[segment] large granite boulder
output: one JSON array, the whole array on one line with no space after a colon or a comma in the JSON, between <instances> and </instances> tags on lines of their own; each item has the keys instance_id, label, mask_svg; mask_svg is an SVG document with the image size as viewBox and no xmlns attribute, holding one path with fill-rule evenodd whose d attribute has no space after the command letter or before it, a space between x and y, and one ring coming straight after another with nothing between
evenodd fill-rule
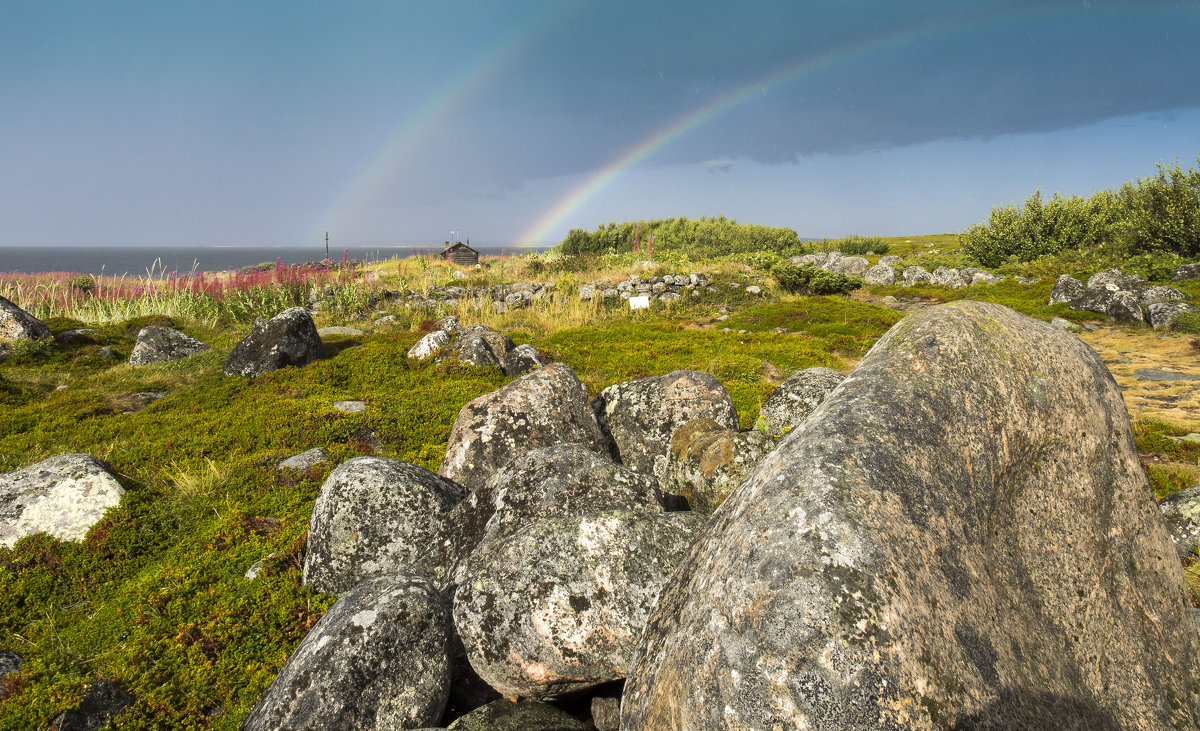
<instances>
[{"instance_id":1,"label":"large granite boulder","mask_svg":"<svg viewBox=\"0 0 1200 731\"><path fill-rule=\"evenodd\" d=\"M614 511L659 513L663 510L657 481L651 476L638 473L615 463L608 456L582 444L557 445L524 453L512 460L456 507L446 524L444 549L459 567L456 578L461 583L463 571L476 547L502 538L537 520L552 518L570 518Z\"/></svg>"},{"instance_id":2,"label":"large granite boulder","mask_svg":"<svg viewBox=\"0 0 1200 731\"><path fill-rule=\"evenodd\" d=\"M9 343L25 339L44 339L53 337L52 333L45 324L28 313L6 298L0 295L0 343Z\"/></svg>"},{"instance_id":3,"label":"large granite boulder","mask_svg":"<svg viewBox=\"0 0 1200 731\"><path fill-rule=\"evenodd\" d=\"M284 729L410 729L438 724L446 705L451 680L447 649L450 622L448 601L423 579L406 576L382 576L363 582L342 596L307 634L240 726L243 731L272 731Z\"/></svg>"},{"instance_id":4,"label":"large granite boulder","mask_svg":"<svg viewBox=\"0 0 1200 731\"><path fill-rule=\"evenodd\" d=\"M1067 274L1062 274L1056 281L1051 293L1049 304L1066 303L1069 305L1080 298L1085 293L1086 289L1083 283Z\"/></svg>"},{"instance_id":5,"label":"large granite boulder","mask_svg":"<svg viewBox=\"0 0 1200 731\"><path fill-rule=\"evenodd\" d=\"M1194 263L1179 266L1174 270L1171 282L1177 282L1200 277L1200 263Z\"/></svg>"},{"instance_id":6,"label":"large granite boulder","mask_svg":"<svg viewBox=\"0 0 1200 731\"><path fill-rule=\"evenodd\" d=\"M704 515L711 515L716 509L739 484L752 467L774 448L775 440L756 430L742 432L724 427L709 419L699 418L691 421L676 430L671 439L667 468L663 483L663 490L684 500L689 508Z\"/></svg>"},{"instance_id":7,"label":"large granite boulder","mask_svg":"<svg viewBox=\"0 0 1200 731\"><path fill-rule=\"evenodd\" d=\"M865 284L884 285L891 285L895 283L896 277L895 271L892 266L886 264L880 263L869 269L863 276Z\"/></svg>"},{"instance_id":8,"label":"large granite boulder","mask_svg":"<svg viewBox=\"0 0 1200 731\"><path fill-rule=\"evenodd\" d=\"M1076 337L992 303L957 302L920 311L895 325L872 349L832 397L770 454L718 511L666 587L643 636L636 665L626 681L621 713L623 728L1145 728L1193 728L1200 722L1200 690L1193 679L1200 646L1180 567L1139 460L1120 391L1099 356Z\"/></svg>"},{"instance_id":9,"label":"large granite boulder","mask_svg":"<svg viewBox=\"0 0 1200 731\"><path fill-rule=\"evenodd\" d=\"M417 360L425 360L434 355L444 347L449 344L451 340L451 336L447 331L441 330L436 330L424 336L413 345L407 353L407 357Z\"/></svg>"},{"instance_id":10,"label":"large granite boulder","mask_svg":"<svg viewBox=\"0 0 1200 731\"><path fill-rule=\"evenodd\" d=\"M602 430L610 440L614 457L633 470L653 475L660 480L665 476L671 436L677 428L696 418L704 417L730 429L738 429L738 417L731 398L723 386L711 375L688 370L678 370L667 374L618 383L603 390L591 404Z\"/></svg>"},{"instance_id":11,"label":"large granite boulder","mask_svg":"<svg viewBox=\"0 0 1200 731\"><path fill-rule=\"evenodd\" d=\"M584 724L573 716L551 705L537 701L525 699L515 702L501 698L456 719L449 727L449 731L586 731Z\"/></svg>"},{"instance_id":12,"label":"large granite boulder","mask_svg":"<svg viewBox=\"0 0 1200 731\"><path fill-rule=\"evenodd\" d=\"M844 379L843 375L831 369L823 367L814 367L799 371L783 381L761 406L755 428L767 435L778 439L795 428L815 410Z\"/></svg>"},{"instance_id":13,"label":"large granite boulder","mask_svg":"<svg viewBox=\"0 0 1200 731\"><path fill-rule=\"evenodd\" d=\"M1183 302L1175 302L1157 302L1149 305L1146 309L1145 316L1147 324L1156 329L1170 326L1180 315L1200 311L1193 305Z\"/></svg>"},{"instance_id":14,"label":"large granite boulder","mask_svg":"<svg viewBox=\"0 0 1200 731\"><path fill-rule=\"evenodd\" d=\"M912 286L919 284L932 284L934 280L933 275L922 267L918 266L909 266L902 271L902 275L905 285Z\"/></svg>"},{"instance_id":15,"label":"large granite boulder","mask_svg":"<svg viewBox=\"0 0 1200 731\"><path fill-rule=\"evenodd\" d=\"M1182 301L1188 299L1187 294L1177 288L1168 286L1152 286L1143 290L1140 295L1140 301L1142 305L1148 305L1161 302Z\"/></svg>"},{"instance_id":16,"label":"large granite boulder","mask_svg":"<svg viewBox=\"0 0 1200 731\"><path fill-rule=\"evenodd\" d=\"M135 366L182 359L210 349L208 345L173 328L160 326L147 326L140 330L129 359L130 365Z\"/></svg>"},{"instance_id":17,"label":"large granite boulder","mask_svg":"<svg viewBox=\"0 0 1200 731\"><path fill-rule=\"evenodd\" d=\"M1104 289L1112 292L1125 291L1134 292L1140 294L1146 285L1145 281L1137 275L1124 273L1118 267L1106 271L1093 274L1086 283L1087 290Z\"/></svg>"},{"instance_id":18,"label":"large granite boulder","mask_svg":"<svg viewBox=\"0 0 1200 731\"><path fill-rule=\"evenodd\" d=\"M503 368L509 350L515 347L514 342L507 336L481 324L476 324L461 329L453 342L436 356L435 361L439 363L449 360L457 360L465 364L483 367L488 366Z\"/></svg>"},{"instance_id":19,"label":"large granite boulder","mask_svg":"<svg viewBox=\"0 0 1200 731\"><path fill-rule=\"evenodd\" d=\"M347 591L365 579L388 573L399 573L426 555L439 540L451 510L467 493L461 486L426 469L394 458L378 457L357 457L343 463L333 470L322 486L312 511L304 568L304 582L325 593L338 594Z\"/></svg>"},{"instance_id":20,"label":"large granite boulder","mask_svg":"<svg viewBox=\"0 0 1200 731\"><path fill-rule=\"evenodd\" d=\"M866 258L858 256L841 256L829 266L830 271L847 275L861 277L865 276L871 267L870 263Z\"/></svg>"},{"instance_id":21,"label":"large granite boulder","mask_svg":"<svg viewBox=\"0 0 1200 731\"><path fill-rule=\"evenodd\" d=\"M481 545L473 556L465 579L458 588L454 600L454 620L473 667L488 684L505 695L538 698L552 697L623 678L629 668L641 629L658 599L659 590L704 523L701 517L692 512L658 513L614 511L584 517L535 520L509 536Z\"/></svg>"},{"instance_id":22,"label":"large granite boulder","mask_svg":"<svg viewBox=\"0 0 1200 731\"><path fill-rule=\"evenodd\" d=\"M99 459L85 454L68 454L53 457L17 471L0 474L0 546L11 547L22 537L43 531L60 540L80 540L104 515L107 510L118 505L125 490Z\"/></svg>"},{"instance_id":23,"label":"large granite boulder","mask_svg":"<svg viewBox=\"0 0 1200 731\"><path fill-rule=\"evenodd\" d=\"M257 319L250 334L244 339L237 343L226 360L223 371L226 376L244 376L253 377L288 366L301 367L322 357L324 351L322 342L309 312L301 307L293 307L282 312L269 320Z\"/></svg>"},{"instance_id":24,"label":"large granite boulder","mask_svg":"<svg viewBox=\"0 0 1200 731\"><path fill-rule=\"evenodd\" d=\"M1139 295L1135 292L1122 290L1113 292L1106 311L1109 318L1115 321L1126 324L1145 324L1145 319L1142 309Z\"/></svg>"},{"instance_id":25,"label":"large granite boulder","mask_svg":"<svg viewBox=\"0 0 1200 731\"><path fill-rule=\"evenodd\" d=\"M509 350L503 362L503 369L508 376L514 377L523 375L537 368L545 366L548 362L537 350L532 344L522 344Z\"/></svg>"},{"instance_id":26,"label":"large granite boulder","mask_svg":"<svg viewBox=\"0 0 1200 731\"><path fill-rule=\"evenodd\" d=\"M1158 504L1177 554L1182 557L1191 557L1200 541L1200 486L1194 486L1169 495Z\"/></svg>"},{"instance_id":27,"label":"large granite boulder","mask_svg":"<svg viewBox=\"0 0 1200 731\"><path fill-rule=\"evenodd\" d=\"M475 399L462 408L452 428L446 455L438 473L471 489L482 486L497 470L522 453L562 443L578 443L598 452L606 452L606 443L589 405L586 388L568 365L554 363L523 376L495 391Z\"/></svg>"}]
</instances>

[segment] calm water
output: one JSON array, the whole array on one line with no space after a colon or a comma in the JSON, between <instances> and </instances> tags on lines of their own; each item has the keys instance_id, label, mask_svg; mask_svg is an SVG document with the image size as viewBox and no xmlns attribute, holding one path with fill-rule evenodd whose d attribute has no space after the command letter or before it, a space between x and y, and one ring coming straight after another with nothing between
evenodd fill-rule
<instances>
[{"instance_id":1,"label":"calm water","mask_svg":"<svg viewBox=\"0 0 1200 731\"><path fill-rule=\"evenodd\" d=\"M143 275L153 266L154 272L221 271L282 259L285 264L319 261L326 256L323 247L200 247L189 248L115 247L0 247L0 273L13 272L34 273L54 271L114 275L126 273L135 276ZM441 251L441 244L433 246L373 247L349 247L348 257L364 261L376 261L422 253ZM475 246L484 255L518 254L526 250L516 246L508 247ZM330 249L330 258L342 260L343 248Z\"/></svg>"}]
</instances>

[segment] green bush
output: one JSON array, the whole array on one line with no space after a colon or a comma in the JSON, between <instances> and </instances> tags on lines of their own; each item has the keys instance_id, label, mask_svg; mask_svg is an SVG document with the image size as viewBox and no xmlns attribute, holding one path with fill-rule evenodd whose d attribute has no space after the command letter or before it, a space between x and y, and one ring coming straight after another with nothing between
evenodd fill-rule
<instances>
[{"instance_id":1,"label":"green bush","mask_svg":"<svg viewBox=\"0 0 1200 731\"><path fill-rule=\"evenodd\" d=\"M822 270L811 264L797 265L785 262L775 266L772 273L782 288L792 293L807 295L842 295L861 287L863 283L860 278Z\"/></svg>"},{"instance_id":2,"label":"green bush","mask_svg":"<svg viewBox=\"0 0 1200 731\"><path fill-rule=\"evenodd\" d=\"M644 257L653 236L652 248L654 259L664 255L683 253L692 257L703 256L713 257L758 251L772 251L784 256L793 256L811 251L792 229L740 223L724 216L690 219L683 217L624 223L609 222L590 233L582 229L572 229L555 250L567 255L621 253L632 252L636 241Z\"/></svg>"},{"instance_id":3,"label":"green bush","mask_svg":"<svg viewBox=\"0 0 1200 731\"><path fill-rule=\"evenodd\" d=\"M882 238L877 236L862 237L862 236L853 235L845 238L831 240L825 239L820 242L817 247L826 252L837 251L846 255L864 255L871 254L883 256L890 251L890 244L884 242Z\"/></svg>"},{"instance_id":4,"label":"green bush","mask_svg":"<svg viewBox=\"0 0 1200 731\"><path fill-rule=\"evenodd\" d=\"M93 277L89 275L81 275L71 278L67 283L68 287L71 289L87 292L94 290L96 283Z\"/></svg>"},{"instance_id":5,"label":"green bush","mask_svg":"<svg viewBox=\"0 0 1200 731\"><path fill-rule=\"evenodd\" d=\"M1195 335L1200 335L1200 313L1183 313L1176 318L1171 324L1170 329L1177 332Z\"/></svg>"}]
</instances>

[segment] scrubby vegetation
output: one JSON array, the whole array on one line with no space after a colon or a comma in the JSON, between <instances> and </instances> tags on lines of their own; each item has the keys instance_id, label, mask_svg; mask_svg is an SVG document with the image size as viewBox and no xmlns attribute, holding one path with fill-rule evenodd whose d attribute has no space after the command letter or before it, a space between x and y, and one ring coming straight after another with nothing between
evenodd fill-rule
<instances>
[{"instance_id":1,"label":"scrubby vegetation","mask_svg":"<svg viewBox=\"0 0 1200 731\"><path fill-rule=\"evenodd\" d=\"M962 234L962 250L982 266L997 267L1009 261L1025 262L1071 250L1089 251L1107 248L1114 257L1124 258L1146 254L1200 257L1200 169L1183 170L1178 164L1160 165L1156 174L1126 184L1116 191L1101 191L1087 197L1055 195L1046 201L1038 191L1029 196L1023 205L998 206L992 209L987 222L973 226Z\"/></svg>"},{"instance_id":2,"label":"scrubby vegetation","mask_svg":"<svg viewBox=\"0 0 1200 731\"><path fill-rule=\"evenodd\" d=\"M845 294L861 286L863 281L856 277L823 270L811 264L795 265L784 261L772 267L772 272L781 287L791 293L807 295L822 295Z\"/></svg>"}]
</instances>

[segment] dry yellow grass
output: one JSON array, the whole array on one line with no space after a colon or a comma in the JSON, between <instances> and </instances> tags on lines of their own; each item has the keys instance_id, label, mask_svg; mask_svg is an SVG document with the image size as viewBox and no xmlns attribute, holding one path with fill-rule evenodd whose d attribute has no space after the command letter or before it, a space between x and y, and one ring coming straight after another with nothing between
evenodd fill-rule
<instances>
[{"instance_id":1,"label":"dry yellow grass","mask_svg":"<svg viewBox=\"0 0 1200 731\"><path fill-rule=\"evenodd\" d=\"M1149 330L1132 330L1111 325L1102 325L1098 330L1081 333L1081 338L1099 354L1122 389L1126 405L1131 418L1158 420L1200 433L1200 380L1160 382L1138 380L1134 372L1140 369L1154 369L1194 375L1200 379L1200 354L1190 345L1188 336Z\"/></svg>"}]
</instances>

